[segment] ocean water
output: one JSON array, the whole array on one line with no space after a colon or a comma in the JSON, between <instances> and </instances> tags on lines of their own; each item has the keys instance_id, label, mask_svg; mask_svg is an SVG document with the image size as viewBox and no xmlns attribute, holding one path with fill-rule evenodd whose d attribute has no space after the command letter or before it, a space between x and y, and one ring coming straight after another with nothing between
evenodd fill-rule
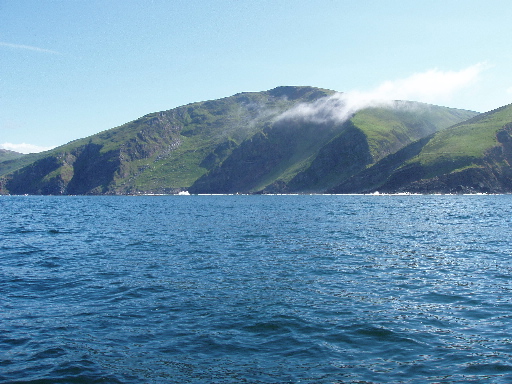
<instances>
[{"instance_id":1,"label":"ocean water","mask_svg":"<svg viewBox=\"0 0 512 384\"><path fill-rule=\"evenodd\" d=\"M511 383L512 375L512 196L191 196L60 197L0 196L0 383Z\"/></svg>"}]
</instances>

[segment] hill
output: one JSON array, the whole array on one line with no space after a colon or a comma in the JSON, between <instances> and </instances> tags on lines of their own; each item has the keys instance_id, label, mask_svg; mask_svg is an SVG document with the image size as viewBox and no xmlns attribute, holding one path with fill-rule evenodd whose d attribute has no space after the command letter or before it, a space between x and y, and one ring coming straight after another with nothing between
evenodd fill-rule
<instances>
[{"instance_id":1,"label":"hill","mask_svg":"<svg viewBox=\"0 0 512 384\"><path fill-rule=\"evenodd\" d=\"M19 158L23 156L23 154L21 153L0 148L0 162L2 162Z\"/></svg>"},{"instance_id":2,"label":"hill","mask_svg":"<svg viewBox=\"0 0 512 384\"><path fill-rule=\"evenodd\" d=\"M129 123L27 158L0 163L1 180L0 187L2 193L21 194L125 194L176 193L183 190L199 193L321 192L332 188L411 143L476 115L472 112L412 102L398 102L386 108L366 108L344 119L326 119L319 121L302 116L297 118L291 113L302 106L318 106L337 93L333 91L309 87L279 87L265 92L242 93L222 99L195 103L165 111L149 114Z\"/></svg>"},{"instance_id":3,"label":"hill","mask_svg":"<svg viewBox=\"0 0 512 384\"><path fill-rule=\"evenodd\" d=\"M360 173L344 181L328 191L334 193L363 193L377 191L390 193L399 192L428 193L512 193L512 104L480 115L404 147L403 149L386 157Z\"/></svg>"}]
</instances>

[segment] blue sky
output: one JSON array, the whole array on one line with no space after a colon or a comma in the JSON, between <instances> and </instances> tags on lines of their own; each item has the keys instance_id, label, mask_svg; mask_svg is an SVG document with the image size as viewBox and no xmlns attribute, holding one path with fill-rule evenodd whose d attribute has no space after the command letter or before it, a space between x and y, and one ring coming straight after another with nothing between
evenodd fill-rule
<instances>
[{"instance_id":1,"label":"blue sky","mask_svg":"<svg viewBox=\"0 0 512 384\"><path fill-rule=\"evenodd\" d=\"M338 91L407 99L484 112L512 102L512 78L509 74L512 64L512 2L508 0L431 0L427 1L357 0L249 0L0 0L0 147L26 152L59 145L117 126L151 112L169 109L192 102L219 98L245 91L262 91L282 85L310 85Z\"/></svg>"}]
</instances>

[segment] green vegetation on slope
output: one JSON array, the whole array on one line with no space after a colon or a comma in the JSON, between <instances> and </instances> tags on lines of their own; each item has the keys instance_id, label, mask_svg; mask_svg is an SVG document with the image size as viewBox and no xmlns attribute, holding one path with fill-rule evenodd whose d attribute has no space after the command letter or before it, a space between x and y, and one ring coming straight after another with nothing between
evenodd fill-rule
<instances>
[{"instance_id":1,"label":"green vegetation on slope","mask_svg":"<svg viewBox=\"0 0 512 384\"><path fill-rule=\"evenodd\" d=\"M3 160L0 163L0 177L30 164L40 158L44 157L46 153L29 154L25 155L20 154L21 156L14 157L9 159Z\"/></svg>"},{"instance_id":2,"label":"green vegetation on slope","mask_svg":"<svg viewBox=\"0 0 512 384\"><path fill-rule=\"evenodd\" d=\"M340 122L333 120L314 123L301 117L284 119L268 125L260 132L234 150L230 156L196 181L190 189L194 192L281 192L321 192L334 186L378 160L412 142L447 126L453 122L460 122L462 118L475 116L474 112L455 110L411 102L401 102L393 108L370 108L359 112L347 122Z\"/></svg>"},{"instance_id":3,"label":"green vegetation on slope","mask_svg":"<svg viewBox=\"0 0 512 384\"><path fill-rule=\"evenodd\" d=\"M0 163L5 176L0 180L0 193L59 194L111 194L174 193L186 189L196 193L259 192L323 192L371 165L388 154L393 153L416 140L475 114L470 112L411 102L397 102L394 108L370 108L359 112L351 120L344 122L333 121L320 123L307 119L277 118L301 103L316 103L321 98L331 95L333 91L309 87L279 87L269 91L243 93L217 100L194 103L166 111L152 113L118 127L67 144L45 153L8 162Z\"/></svg>"},{"instance_id":4,"label":"green vegetation on slope","mask_svg":"<svg viewBox=\"0 0 512 384\"><path fill-rule=\"evenodd\" d=\"M31 162L13 162L3 174L9 173L4 184L4 192L19 193L58 193L75 193L79 194L94 193L136 193L171 192L188 187L203 174L230 155L233 145L238 145L260 131L266 123L298 103L314 100L334 92L310 87L280 87L266 92L241 93L224 99L195 103L170 110L146 115L134 121L90 137L74 141L34 158L34 165L24 170ZM39 163L35 160L51 157L55 160Z\"/></svg>"},{"instance_id":5,"label":"green vegetation on slope","mask_svg":"<svg viewBox=\"0 0 512 384\"><path fill-rule=\"evenodd\" d=\"M437 133L428 143L416 158L412 159L409 163L418 163L423 167L429 170L427 175L431 177L441 173L450 172L473 165L474 162L479 162L484 156L487 151L498 144L496 136L497 132L506 124L512 122L512 104L481 115L451 128Z\"/></svg>"},{"instance_id":6,"label":"green vegetation on slope","mask_svg":"<svg viewBox=\"0 0 512 384\"><path fill-rule=\"evenodd\" d=\"M144 160L144 170L133 179L133 186L135 191L153 190L186 189L215 166L221 164L231 153L234 148L262 130L264 126L274 118L297 103L302 101L325 96L333 92L309 87L280 87L270 91L255 93L243 93L222 99L196 103L170 111L170 115L181 124L179 144L166 155Z\"/></svg>"},{"instance_id":7,"label":"green vegetation on slope","mask_svg":"<svg viewBox=\"0 0 512 384\"><path fill-rule=\"evenodd\" d=\"M497 193L512 192L512 104L480 115L419 140L386 157L367 169L341 183L330 191L337 193L371 192L377 190L384 192L457 193L492 192Z\"/></svg>"},{"instance_id":8,"label":"green vegetation on slope","mask_svg":"<svg viewBox=\"0 0 512 384\"><path fill-rule=\"evenodd\" d=\"M9 160L13 160L19 158L23 156L23 154L16 152L8 150L2 149L0 147L0 162L1 162Z\"/></svg>"},{"instance_id":9,"label":"green vegetation on slope","mask_svg":"<svg viewBox=\"0 0 512 384\"><path fill-rule=\"evenodd\" d=\"M387 155L395 152L406 145L421 138L475 116L476 112L441 107L420 103L399 101L394 103L393 108L370 108L360 111L352 118L352 122L366 134L372 155L375 161L379 160Z\"/></svg>"}]
</instances>

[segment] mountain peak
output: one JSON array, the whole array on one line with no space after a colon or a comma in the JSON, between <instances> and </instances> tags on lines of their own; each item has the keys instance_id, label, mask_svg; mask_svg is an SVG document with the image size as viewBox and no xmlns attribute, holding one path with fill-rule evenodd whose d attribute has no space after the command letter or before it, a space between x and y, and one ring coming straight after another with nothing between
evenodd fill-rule
<instances>
[{"instance_id":1,"label":"mountain peak","mask_svg":"<svg viewBox=\"0 0 512 384\"><path fill-rule=\"evenodd\" d=\"M24 156L24 154L20 153L10 150L0 148L0 162L8 160L11 160Z\"/></svg>"},{"instance_id":2,"label":"mountain peak","mask_svg":"<svg viewBox=\"0 0 512 384\"><path fill-rule=\"evenodd\" d=\"M276 97L285 97L290 100L296 100L301 98L305 98L307 102L321 97L327 96L335 92L334 91L308 86L280 86L267 91L269 95Z\"/></svg>"}]
</instances>

